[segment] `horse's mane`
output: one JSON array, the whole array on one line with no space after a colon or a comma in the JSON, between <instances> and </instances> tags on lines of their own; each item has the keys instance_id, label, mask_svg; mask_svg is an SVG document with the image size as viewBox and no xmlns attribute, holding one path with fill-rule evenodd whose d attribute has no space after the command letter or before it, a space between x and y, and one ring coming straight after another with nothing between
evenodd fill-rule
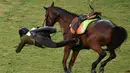
<instances>
[{"instance_id":1,"label":"horse's mane","mask_svg":"<svg viewBox=\"0 0 130 73\"><path fill-rule=\"evenodd\" d=\"M78 14L71 12L68 11L60 7L55 6L52 8L55 8L57 12L63 12L71 15L78 16L80 16Z\"/></svg>"}]
</instances>

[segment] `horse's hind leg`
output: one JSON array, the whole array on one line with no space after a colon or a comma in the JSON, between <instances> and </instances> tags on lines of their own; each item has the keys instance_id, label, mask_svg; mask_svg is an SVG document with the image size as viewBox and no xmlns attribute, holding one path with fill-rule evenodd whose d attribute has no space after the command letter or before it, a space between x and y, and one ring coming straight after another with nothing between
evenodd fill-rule
<instances>
[{"instance_id":1,"label":"horse's hind leg","mask_svg":"<svg viewBox=\"0 0 130 73\"><path fill-rule=\"evenodd\" d=\"M100 70L99 68L99 73L104 73L104 68L108 62L115 58L116 58L116 54L114 50L113 50L109 52L111 53L110 54L109 58L102 62L101 63Z\"/></svg>"},{"instance_id":2,"label":"horse's hind leg","mask_svg":"<svg viewBox=\"0 0 130 73\"><path fill-rule=\"evenodd\" d=\"M98 59L94 62L93 61L92 66L91 73L96 73L96 68L99 62L106 56L106 52L102 50L100 46L99 45L95 46L97 45L93 45L92 49L99 54L99 55Z\"/></svg>"}]
</instances>

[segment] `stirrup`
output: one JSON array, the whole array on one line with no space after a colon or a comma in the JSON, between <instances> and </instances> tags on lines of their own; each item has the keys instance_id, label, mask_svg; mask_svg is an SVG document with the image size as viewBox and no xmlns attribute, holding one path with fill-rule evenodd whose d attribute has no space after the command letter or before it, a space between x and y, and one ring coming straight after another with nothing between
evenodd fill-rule
<instances>
[{"instance_id":1,"label":"stirrup","mask_svg":"<svg viewBox=\"0 0 130 73\"><path fill-rule=\"evenodd\" d=\"M77 41L76 44L77 45L81 44L80 43L80 41L77 37L76 40Z\"/></svg>"}]
</instances>

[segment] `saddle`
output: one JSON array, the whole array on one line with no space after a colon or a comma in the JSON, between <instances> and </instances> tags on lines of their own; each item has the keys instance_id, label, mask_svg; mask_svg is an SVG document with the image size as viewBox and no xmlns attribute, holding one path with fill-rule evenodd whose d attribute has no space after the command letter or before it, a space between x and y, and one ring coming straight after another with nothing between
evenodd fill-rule
<instances>
[{"instance_id":1,"label":"saddle","mask_svg":"<svg viewBox=\"0 0 130 73\"><path fill-rule=\"evenodd\" d=\"M86 29L91 22L97 20L96 15L86 16L88 15L82 15L78 17L75 17L72 21L70 25L70 30L72 34L83 34L86 30Z\"/></svg>"}]
</instances>

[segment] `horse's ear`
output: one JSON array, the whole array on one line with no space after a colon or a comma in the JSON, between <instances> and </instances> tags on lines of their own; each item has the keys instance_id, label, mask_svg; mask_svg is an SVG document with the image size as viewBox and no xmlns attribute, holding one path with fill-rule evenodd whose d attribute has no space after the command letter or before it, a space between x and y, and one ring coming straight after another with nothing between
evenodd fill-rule
<instances>
[{"instance_id":1,"label":"horse's ear","mask_svg":"<svg viewBox=\"0 0 130 73\"><path fill-rule=\"evenodd\" d=\"M44 9L47 10L47 7L43 6Z\"/></svg>"},{"instance_id":2,"label":"horse's ear","mask_svg":"<svg viewBox=\"0 0 130 73\"><path fill-rule=\"evenodd\" d=\"M51 5L51 7L54 7L54 0Z\"/></svg>"}]
</instances>

